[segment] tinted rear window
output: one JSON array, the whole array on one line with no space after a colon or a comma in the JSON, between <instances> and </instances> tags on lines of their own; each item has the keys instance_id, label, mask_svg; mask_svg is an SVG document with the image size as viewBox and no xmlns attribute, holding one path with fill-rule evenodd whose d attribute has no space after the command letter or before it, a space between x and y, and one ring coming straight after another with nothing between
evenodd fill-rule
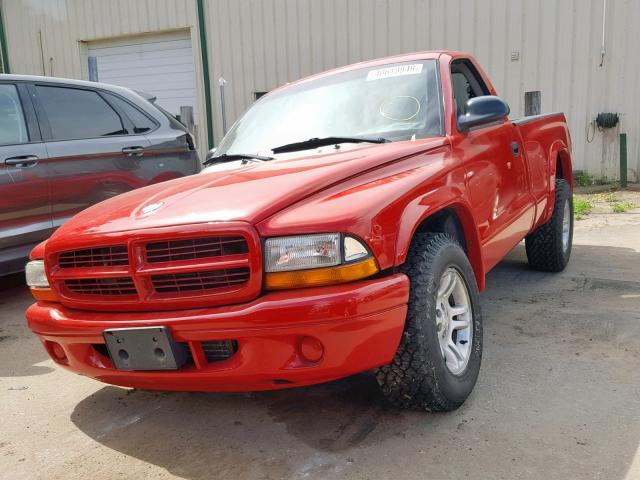
<instances>
[{"instance_id":1,"label":"tinted rear window","mask_svg":"<svg viewBox=\"0 0 640 480\"><path fill-rule=\"evenodd\" d=\"M119 116L113 108L95 91L63 87L36 86L39 99L48 118L53 139L60 140L95 138L116 135L122 135L127 133Z\"/></svg>"},{"instance_id":2,"label":"tinted rear window","mask_svg":"<svg viewBox=\"0 0 640 480\"><path fill-rule=\"evenodd\" d=\"M131 121L134 125L134 132L129 132L139 134L148 132L152 130L156 127L156 123L150 119L147 115L142 112L127 101L117 96L111 94L105 93L108 97L109 101L122 111Z\"/></svg>"}]
</instances>

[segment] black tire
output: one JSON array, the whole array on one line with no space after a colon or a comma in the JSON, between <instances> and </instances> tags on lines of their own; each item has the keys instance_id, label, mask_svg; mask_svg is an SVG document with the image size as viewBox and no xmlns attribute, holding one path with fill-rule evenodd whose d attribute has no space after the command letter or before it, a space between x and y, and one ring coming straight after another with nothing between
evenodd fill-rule
<instances>
[{"instance_id":1,"label":"black tire","mask_svg":"<svg viewBox=\"0 0 640 480\"><path fill-rule=\"evenodd\" d=\"M398 408L431 411L451 411L462 405L473 389L479 373L482 353L482 322L478 290L472 268L461 246L449 235L440 233L416 234L411 246L406 261L401 270L410 278L410 294L405 329L395 357L390 364L379 368L376 373L377 380L385 396L391 404ZM465 369L456 375L449 370L441 353L436 324L436 300L442 274L450 267L455 268L464 280L471 306L473 331L471 349Z\"/></svg>"},{"instance_id":2,"label":"black tire","mask_svg":"<svg viewBox=\"0 0 640 480\"><path fill-rule=\"evenodd\" d=\"M557 179L555 186L555 197L553 214L547 223L543 224L526 237L525 243L527 256L530 267L535 270L549 272L560 272L565 268L569 261L571 255L574 219L573 214L573 198L571 190L567 182L562 179ZM568 243L567 247L563 246L563 217L568 204L569 208L570 224Z\"/></svg>"}]
</instances>

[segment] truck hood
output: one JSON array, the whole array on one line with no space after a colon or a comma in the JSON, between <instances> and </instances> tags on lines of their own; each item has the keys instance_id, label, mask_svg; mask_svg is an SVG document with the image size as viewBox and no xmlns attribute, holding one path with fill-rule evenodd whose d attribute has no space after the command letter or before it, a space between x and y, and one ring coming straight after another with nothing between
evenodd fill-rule
<instances>
[{"instance_id":1,"label":"truck hood","mask_svg":"<svg viewBox=\"0 0 640 480\"><path fill-rule=\"evenodd\" d=\"M265 162L244 164L237 162L216 165L206 169L199 174L149 186L123 194L93 206L79 213L57 230L52 238L71 235L95 235L142 229L210 222L242 221L254 224L308 196L346 179L372 170L392 162L439 147L446 143L446 138L434 138L375 145L359 145L355 148L336 150L332 147L326 152L310 154L298 152L295 158L287 157Z\"/></svg>"}]
</instances>

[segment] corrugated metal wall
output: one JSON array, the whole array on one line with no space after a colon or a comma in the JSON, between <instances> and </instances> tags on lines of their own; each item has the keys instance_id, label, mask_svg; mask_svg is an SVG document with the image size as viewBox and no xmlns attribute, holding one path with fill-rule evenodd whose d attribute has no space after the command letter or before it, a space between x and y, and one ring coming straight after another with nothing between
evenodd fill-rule
<instances>
[{"instance_id":1,"label":"corrugated metal wall","mask_svg":"<svg viewBox=\"0 0 640 480\"><path fill-rule=\"evenodd\" d=\"M542 91L542 112L565 111L569 120L574 142L575 167L600 177L617 178L618 152L617 132L623 131L629 134L629 159L630 177L637 180L640 167L640 57L635 36L640 24L640 0L608 0L605 63L600 68L603 0L208 0L206 7L212 86L215 96L216 141L221 135L217 80L222 75L227 81L227 111L229 124L253 101L253 92L269 90L283 83L325 69L370 58L411 51L435 49L458 49L473 52L488 72L500 94L511 104L513 116L524 115L524 91ZM42 32L46 72L61 76L86 77L82 41L179 28L191 28L195 55L199 55L195 16L195 0L3 0L12 71L39 74L43 72L38 31ZM587 125L602 110L622 113L620 130L596 133L593 142L586 142ZM519 60L511 61L511 52L519 53Z\"/></svg>"},{"instance_id":2,"label":"corrugated metal wall","mask_svg":"<svg viewBox=\"0 0 640 480\"><path fill-rule=\"evenodd\" d=\"M88 45L93 41L119 38L143 34L181 30L189 31L192 40L199 105L204 105L200 56L194 0L0 0L4 14L12 73L42 75L84 79L88 79Z\"/></svg>"}]
</instances>

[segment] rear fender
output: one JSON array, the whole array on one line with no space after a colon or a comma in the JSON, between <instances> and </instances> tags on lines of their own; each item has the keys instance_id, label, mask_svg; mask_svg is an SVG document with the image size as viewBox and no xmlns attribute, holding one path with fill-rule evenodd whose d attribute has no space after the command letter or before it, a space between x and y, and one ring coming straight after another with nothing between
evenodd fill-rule
<instances>
[{"instance_id":1,"label":"rear fender","mask_svg":"<svg viewBox=\"0 0 640 480\"><path fill-rule=\"evenodd\" d=\"M555 194L555 181L558 176L557 167L559 158L562 171L562 178L567 181L572 191L574 186L573 181L571 156L567 147L562 140L557 140L551 145L548 158L549 164L549 196L544 213L540 218L536 226L542 225L548 221L553 213Z\"/></svg>"},{"instance_id":2,"label":"rear fender","mask_svg":"<svg viewBox=\"0 0 640 480\"><path fill-rule=\"evenodd\" d=\"M549 159L550 175L550 190L555 191L555 180L558 176L557 167L557 160L559 157L562 170L562 178L568 182L571 189L573 190L573 180L571 155L567 146L562 140L557 140L551 144L548 159Z\"/></svg>"}]
</instances>

